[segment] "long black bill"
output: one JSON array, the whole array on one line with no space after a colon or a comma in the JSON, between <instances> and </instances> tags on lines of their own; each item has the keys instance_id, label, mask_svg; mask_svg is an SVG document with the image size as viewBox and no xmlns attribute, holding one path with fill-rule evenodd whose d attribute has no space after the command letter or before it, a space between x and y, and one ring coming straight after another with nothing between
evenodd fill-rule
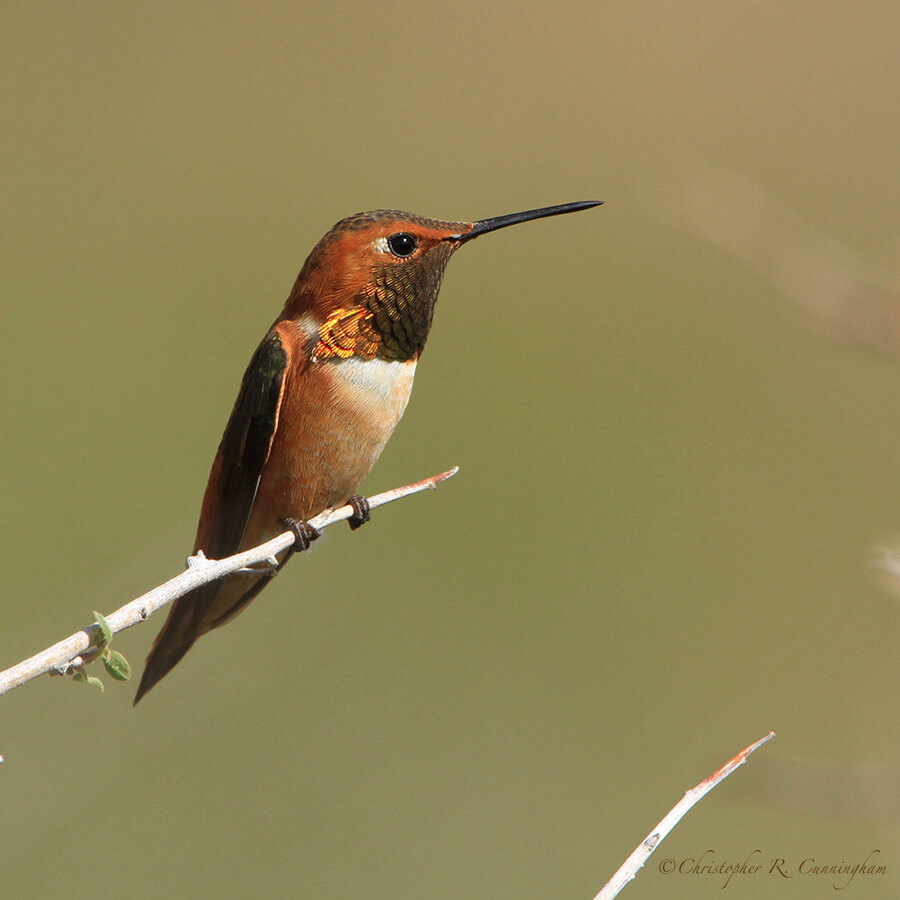
<instances>
[{"instance_id":1,"label":"long black bill","mask_svg":"<svg viewBox=\"0 0 900 900\"><path fill-rule=\"evenodd\" d=\"M462 243L483 234L489 232L529 220L575 212L601 205L603 201L580 201L499 216L476 222L471 230L465 233L452 236L448 239Z\"/></svg>"}]
</instances>

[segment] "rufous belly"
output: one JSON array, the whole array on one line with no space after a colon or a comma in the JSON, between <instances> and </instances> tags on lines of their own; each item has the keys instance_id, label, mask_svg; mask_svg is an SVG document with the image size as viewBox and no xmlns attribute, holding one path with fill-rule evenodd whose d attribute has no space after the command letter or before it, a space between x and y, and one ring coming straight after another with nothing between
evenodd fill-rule
<instances>
[{"instance_id":1,"label":"rufous belly","mask_svg":"<svg viewBox=\"0 0 900 900\"><path fill-rule=\"evenodd\" d=\"M274 439L257 493L257 499L245 534L255 544L283 531L282 518L308 519L328 508L342 503L358 489L379 456L405 410L411 392L416 365L415 361L399 362L354 357L313 363L287 381Z\"/></svg>"}]
</instances>

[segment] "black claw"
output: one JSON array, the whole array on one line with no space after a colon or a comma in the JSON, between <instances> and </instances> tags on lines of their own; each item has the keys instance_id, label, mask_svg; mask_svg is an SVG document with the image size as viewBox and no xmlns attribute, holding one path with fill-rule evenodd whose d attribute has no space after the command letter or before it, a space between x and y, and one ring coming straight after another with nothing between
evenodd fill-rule
<instances>
[{"instance_id":1,"label":"black claw","mask_svg":"<svg viewBox=\"0 0 900 900\"><path fill-rule=\"evenodd\" d=\"M354 514L347 520L350 527L353 531L369 521L371 517L371 508L368 499L360 495L356 494L348 498L345 505L349 505L353 508Z\"/></svg>"},{"instance_id":2,"label":"black claw","mask_svg":"<svg viewBox=\"0 0 900 900\"><path fill-rule=\"evenodd\" d=\"M312 542L320 536L320 532L306 521L293 518L285 518L280 521L294 534L295 540L294 551L299 552L307 550Z\"/></svg>"}]
</instances>

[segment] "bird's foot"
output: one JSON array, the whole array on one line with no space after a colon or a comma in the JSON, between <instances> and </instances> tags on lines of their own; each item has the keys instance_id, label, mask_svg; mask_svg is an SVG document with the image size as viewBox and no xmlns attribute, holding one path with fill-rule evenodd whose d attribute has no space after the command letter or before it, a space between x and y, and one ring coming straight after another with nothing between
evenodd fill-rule
<instances>
[{"instance_id":1,"label":"bird's foot","mask_svg":"<svg viewBox=\"0 0 900 900\"><path fill-rule=\"evenodd\" d=\"M320 536L320 532L306 521L293 518L285 518L280 521L293 533L295 540L294 551L299 552L307 550L312 542Z\"/></svg>"},{"instance_id":2,"label":"bird's foot","mask_svg":"<svg viewBox=\"0 0 900 900\"><path fill-rule=\"evenodd\" d=\"M353 494L345 503L353 508L354 514L347 520L350 527L353 530L357 529L370 520L371 516L371 509L368 499L358 494Z\"/></svg>"}]
</instances>

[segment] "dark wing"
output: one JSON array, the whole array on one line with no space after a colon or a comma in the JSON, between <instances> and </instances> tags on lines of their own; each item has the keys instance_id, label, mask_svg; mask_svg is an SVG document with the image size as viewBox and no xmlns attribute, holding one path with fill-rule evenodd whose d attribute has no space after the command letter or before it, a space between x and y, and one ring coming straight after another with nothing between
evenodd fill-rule
<instances>
[{"instance_id":1,"label":"dark wing","mask_svg":"<svg viewBox=\"0 0 900 900\"><path fill-rule=\"evenodd\" d=\"M251 514L260 479L274 436L283 395L288 356L277 333L273 331L268 334L255 353L245 373L239 393L220 445L203 502L196 549L202 549L209 558L219 559L237 552ZM235 593L232 581L220 580L202 586L176 601L150 652L135 699L135 705L149 689L178 663L200 635L226 620L247 601L243 594L259 591L265 582L247 580L246 591Z\"/></svg>"},{"instance_id":2,"label":"dark wing","mask_svg":"<svg viewBox=\"0 0 900 900\"><path fill-rule=\"evenodd\" d=\"M215 507L207 546L201 547L209 558L219 559L237 552L252 509L261 474L272 444L283 391L287 356L278 333L269 333L255 353L245 373L240 391L219 448L220 466Z\"/></svg>"}]
</instances>

